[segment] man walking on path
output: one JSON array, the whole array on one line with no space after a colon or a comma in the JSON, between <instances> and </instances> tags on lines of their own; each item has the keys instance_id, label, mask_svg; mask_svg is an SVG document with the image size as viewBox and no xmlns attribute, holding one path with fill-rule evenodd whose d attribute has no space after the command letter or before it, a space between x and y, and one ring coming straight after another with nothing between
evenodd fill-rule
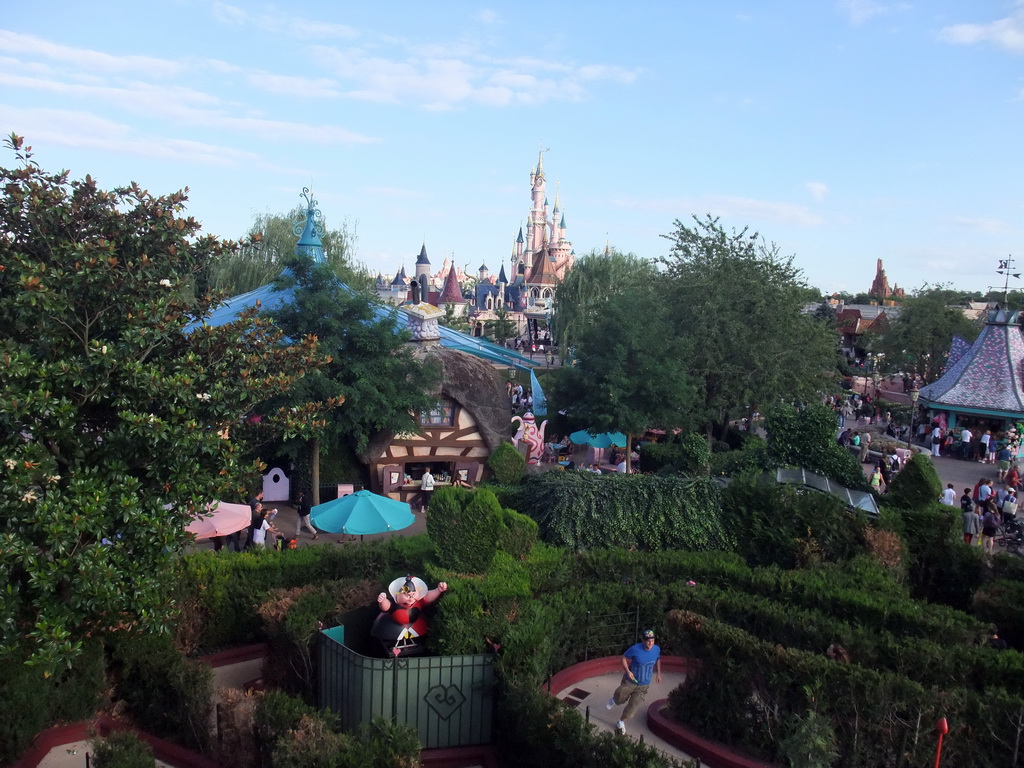
<instances>
[{"instance_id":1,"label":"man walking on path","mask_svg":"<svg viewBox=\"0 0 1024 768\"><path fill-rule=\"evenodd\" d=\"M949 483L940 500L941 504L952 507L955 506L956 498L955 490L953 484Z\"/></svg>"},{"instance_id":2,"label":"man walking on path","mask_svg":"<svg viewBox=\"0 0 1024 768\"><path fill-rule=\"evenodd\" d=\"M630 719L641 705L647 694L653 674L657 683L661 683L660 647L655 644L654 630L647 629L642 634L642 641L628 648L621 659L624 673L620 684L606 704L606 708L610 710L617 705L627 704L625 710L616 724L616 728L619 733L625 734L625 720Z\"/></svg>"}]
</instances>

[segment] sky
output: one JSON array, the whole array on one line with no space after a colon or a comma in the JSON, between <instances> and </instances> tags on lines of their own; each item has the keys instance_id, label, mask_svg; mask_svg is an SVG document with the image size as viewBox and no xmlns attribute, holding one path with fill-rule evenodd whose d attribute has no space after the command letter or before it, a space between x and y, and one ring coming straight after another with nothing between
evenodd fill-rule
<instances>
[{"instance_id":1,"label":"sky","mask_svg":"<svg viewBox=\"0 0 1024 768\"><path fill-rule=\"evenodd\" d=\"M728 229L757 231L800 268L809 284L827 292L867 292L880 258L891 282L910 289L937 284L982 291L1002 283L997 261L1012 254L1024 270L1024 0L745 0L637 2L337 2L278 3L169 0L160 3L39 0L13 4L0 17L0 133L25 136L42 168L92 176L107 189L134 181L156 194L190 188L188 211L212 234L237 240L261 213L288 213L310 185L328 225L356 230L358 261L391 277L403 265L411 272L422 243L435 270L448 258L471 270L508 264L513 242L530 209L529 177L542 149L552 205L556 188L577 257L607 245L651 259L667 255L674 223L711 213ZM10 150L0 150L0 165L15 163Z\"/></svg>"}]
</instances>

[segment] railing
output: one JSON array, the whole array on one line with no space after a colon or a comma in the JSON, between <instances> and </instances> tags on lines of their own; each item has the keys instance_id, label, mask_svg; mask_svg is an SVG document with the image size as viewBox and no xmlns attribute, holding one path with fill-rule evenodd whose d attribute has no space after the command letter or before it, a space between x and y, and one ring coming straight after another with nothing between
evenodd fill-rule
<instances>
[{"instance_id":1,"label":"railing","mask_svg":"<svg viewBox=\"0 0 1024 768\"><path fill-rule=\"evenodd\" d=\"M424 748L440 748L490 743L493 716L494 674L493 655L425 656L375 658L361 654L345 644L345 625L322 631L320 638L319 704L338 712L343 728L351 729L376 717L382 717L414 727Z\"/></svg>"}]
</instances>

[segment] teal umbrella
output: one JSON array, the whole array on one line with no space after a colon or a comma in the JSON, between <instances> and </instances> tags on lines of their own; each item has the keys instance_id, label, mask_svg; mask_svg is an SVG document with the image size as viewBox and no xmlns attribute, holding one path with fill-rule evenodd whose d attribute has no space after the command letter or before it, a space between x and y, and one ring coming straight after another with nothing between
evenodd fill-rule
<instances>
[{"instance_id":1,"label":"teal umbrella","mask_svg":"<svg viewBox=\"0 0 1024 768\"><path fill-rule=\"evenodd\" d=\"M585 430L580 430L569 435L569 439L574 443L580 445L589 445L596 448L607 448L613 445L620 447L625 447L627 443L627 438L622 432L606 432L594 435Z\"/></svg>"},{"instance_id":2,"label":"teal umbrella","mask_svg":"<svg viewBox=\"0 0 1024 768\"><path fill-rule=\"evenodd\" d=\"M375 494L367 490L362 490L357 492L313 507L311 511L311 521L315 527L325 532L355 535L375 534L407 528L416 521L409 504Z\"/></svg>"}]
</instances>

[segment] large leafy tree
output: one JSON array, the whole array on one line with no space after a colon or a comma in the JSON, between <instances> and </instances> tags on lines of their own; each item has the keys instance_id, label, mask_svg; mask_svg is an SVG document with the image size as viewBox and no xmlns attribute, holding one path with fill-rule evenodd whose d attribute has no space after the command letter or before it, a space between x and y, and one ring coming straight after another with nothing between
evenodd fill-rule
<instances>
[{"instance_id":1,"label":"large leafy tree","mask_svg":"<svg viewBox=\"0 0 1024 768\"><path fill-rule=\"evenodd\" d=\"M628 290L607 297L589 325L583 326L576 337L574 363L549 375L548 395L561 409L567 409L573 418L594 431L621 431L627 435L631 449L632 438L651 428L668 429L687 425L694 396L693 384L687 372L688 343L674 332L670 310L660 299L653 285L637 285Z\"/></svg>"},{"instance_id":2,"label":"large leafy tree","mask_svg":"<svg viewBox=\"0 0 1024 768\"><path fill-rule=\"evenodd\" d=\"M697 388L694 418L706 427L709 436L714 424L723 425L744 410L759 410L777 401L811 400L827 385L835 360L836 337L827 326L801 311L810 294L799 270L792 264L792 257L781 257L775 244L767 244L760 235L747 230L727 232L713 216L694 218L690 227L677 219L673 233L664 236L672 243L669 255L661 259L670 283L664 296L671 303L674 329L688 344L687 371Z\"/></svg>"},{"instance_id":3,"label":"large leafy tree","mask_svg":"<svg viewBox=\"0 0 1024 768\"><path fill-rule=\"evenodd\" d=\"M963 309L964 295L943 286L925 286L902 300L900 314L891 320L887 329L868 342L872 350L883 353L884 366L890 370L921 375L928 382L937 379L945 364L953 337L959 335L969 342L973 341L979 333L979 327L964 315Z\"/></svg>"},{"instance_id":4,"label":"large leafy tree","mask_svg":"<svg viewBox=\"0 0 1024 768\"><path fill-rule=\"evenodd\" d=\"M656 265L633 254L624 254L614 249L607 252L592 251L576 261L572 269L555 291L555 304L554 335L561 350L568 350L575 345L579 337L597 318L606 302L612 297L631 288L649 286L658 282L659 275Z\"/></svg>"},{"instance_id":5,"label":"large leafy tree","mask_svg":"<svg viewBox=\"0 0 1024 768\"><path fill-rule=\"evenodd\" d=\"M294 285L294 300L270 314L279 328L290 338L317 337L320 350L330 358L325 366L308 374L277 405L320 403L327 405L343 400L345 404L330 409L325 426L317 437L324 436L348 445L358 454L364 452L371 438L378 432L415 432L418 428L417 413L435 405L439 370L416 356L408 343L409 333L398 327L394 309L380 315L376 299L368 293L355 290L341 282L331 268L304 257L293 257L289 271L280 280L282 288ZM313 468L317 473L319 444L318 440L314 444ZM319 484L313 482L315 495Z\"/></svg>"},{"instance_id":6,"label":"large leafy tree","mask_svg":"<svg viewBox=\"0 0 1024 768\"><path fill-rule=\"evenodd\" d=\"M498 344L503 345L511 338L517 335L518 330L516 324L512 319L509 310L503 305L495 309L495 318L485 322L485 333L494 341Z\"/></svg>"},{"instance_id":7,"label":"large leafy tree","mask_svg":"<svg viewBox=\"0 0 1024 768\"><path fill-rule=\"evenodd\" d=\"M287 214L260 214L255 217L242 247L221 254L211 262L204 278L212 289L225 291L234 296L274 281L295 254L296 242L306 220L307 212L304 207L298 206ZM365 267L355 261L357 238L355 225L344 219L340 228L331 228L323 221L319 221L326 263L341 280L354 287L368 288L372 283Z\"/></svg>"},{"instance_id":8,"label":"large leafy tree","mask_svg":"<svg viewBox=\"0 0 1024 768\"><path fill-rule=\"evenodd\" d=\"M0 168L0 357L4 366L0 394L0 654L52 670L73 660L86 636L110 630L164 629L174 610L171 587L176 559L189 540L185 523L212 500L236 495L251 469L243 466L231 429L256 404L286 389L315 359L313 341L284 347L272 326L250 314L231 326L185 332L216 303L211 296L192 297L191 279L231 246L201 233L198 222L183 215L184 193L155 197L134 184L104 192L91 177L71 182L67 173L51 174L40 169L17 135L6 140L19 161L13 169Z\"/></svg>"}]
</instances>

